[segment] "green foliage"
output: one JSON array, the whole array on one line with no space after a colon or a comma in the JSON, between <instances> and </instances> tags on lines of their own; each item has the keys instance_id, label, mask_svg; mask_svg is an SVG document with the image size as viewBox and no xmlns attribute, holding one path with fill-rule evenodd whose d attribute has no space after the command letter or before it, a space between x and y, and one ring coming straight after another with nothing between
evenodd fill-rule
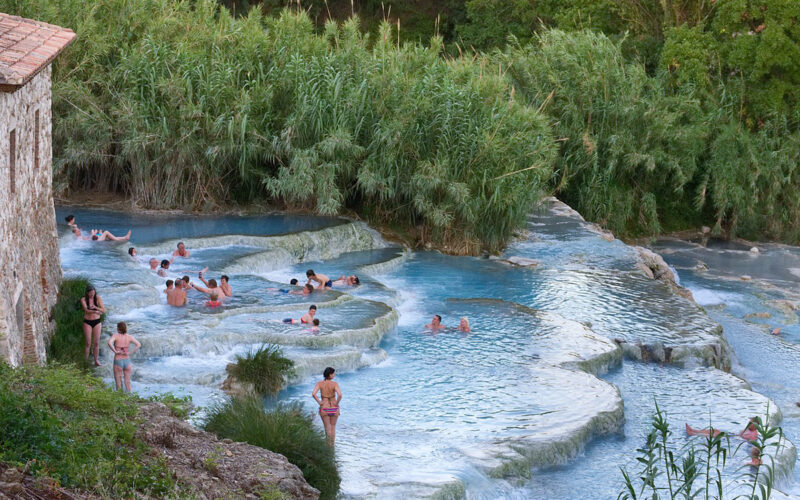
<instances>
[{"instance_id":1,"label":"green foliage","mask_svg":"<svg viewBox=\"0 0 800 500\"><path fill-rule=\"evenodd\" d=\"M755 120L779 113L786 115L791 114L800 105L800 2L793 0L729 0L719 3L711 27L718 41L721 61L726 73L732 74L731 80L739 80L740 85L737 94L742 101L751 120L749 126L755 125Z\"/></svg>"},{"instance_id":2,"label":"green foliage","mask_svg":"<svg viewBox=\"0 0 800 500\"><path fill-rule=\"evenodd\" d=\"M726 433L712 433L713 427L709 426L708 435L692 440L677 449L669 438L672 434L665 415L655 401L656 412L653 417L651 430L643 447L637 450L641 469L634 479L626 469L621 469L625 485L623 491L617 496L618 500L643 500L711 498L715 499L730 498L754 500L767 500L771 495L774 478L772 459L768 452L781 446L782 430L768 423L764 424L757 418L754 422L759 437L751 444L754 450L750 455L762 458L760 465L746 468L737 468L734 479L724 473L728 461L733 461L746 443L741 442L734 447Z\"/></svg>"},{"instance_id":3,"label":"green foliage","mask_svg":"<svg viewBox=\"0 0 800 500\"><path fill-rule=\"evenodd\" d=\"M195 409L191 396L184 396L182 397L176 396L171 393L164 393L155 395L149 397L148 401L160 402L169 408L173 416L182 419L186 419L194 413Z\"/></svg>"},{"instance_id":4,"label":"green foliage","mask_svg":"<svg viewBox=\"0 0 800 500\"><path fill-rule=\"evenodd\" d=\"M138 204L154 208L181 207L210 208L219 202L267 200L331 215L347 210L368 212L375 222L418 227L421 238L459 251L498 250L512 234L549 176L554 150L547 125L536 111L513 99L502 74L467 59L447 60L441 57L442 41L435 38L431 47L398 44L395 30L383 23L374 42L360 31L358 18L339 26L330 22L319 35L307 15L284 11L277 17L264 17L257 8L238 19L211 0L100 0L93 2L34 0L21 4L15 0L0 0L0 10L72 27L78 34L77 42L58 58L54 79L56 182L59 189L116 189L127 192Z\"/></svg>"},{"instance_id":5,"label":"green foliage","mask_svg":"<svg viewBox=\"0 0 800 500\"><path fill-rule=\"evenodd\" d=\"M209 410L204 428L222 438L227 438L261 447L283 455L292 463L300 468L307 482L319 490L321 500L334 499L338 493L341 480L337 468L333 448L329 446L323 433L314 426L312 414L306 412L299 403L289 405L283 404L266 413L262 401L257 398L234 398L226 403L213 407Z\"/></svg>"},{"instance_id":6,"label":"green foliage","mask_svg":"<svg viewBox=\"0 0 800 500\"><path fill-rule=\"evenodd\" d=\"M714 69L715 56L716 52L714 38L699 26L690 28L685 24L679 27L668 30L660 57L660 69L666 72L669 84L675 90L709 90L713 83L712 76Z\"/></svg>"},{"instance_id":7,"label":"green foliage","mask_svg":"<svg viewBox=\"0 0 800 500\"><path fill-rule=\"evenodd\" d=\"M47 357L51 362L66 363L72 363L87 370L88 365L84 357L84 349L83 318L84 314L79 301L84 295L86 287L89 283L87 279L79 278L77 279L65 279L60 283L58 300L51 312L51 318L56 322L56 327L47 349Z\"/></svg>"},{"instance_id":8,"label":"green foliage","mask_svg":"<svg viewBox=\"0 0 800 500\"><path fill-rule=\"evenodd\" d=\"M237 355L235 363L228 370L238 381L252 383L259 395L275 395L282 389L288 378L293 374L294 362L284 357L282 349L275 345L262 345L258 350L248 352L245 356Z\"/></svg>"},{"instance_id":9,"label":"green foliage","mask_svg":"<svg viewBox=\"0 0 800 500\"><path fill-rule=\"evenodd\" d=\"M48 367L26 366L15 370L0 362L0 452L0 461L27 467L34 475L51 477L64 486L81 489L98 496L121 498L142 494L157 497L171 496L178 492L176 484L164 462L149 455L147 448L135 440L137 406L135 397L108 389L101 380L83 373L75 366L57 365Z\"/></svg>"},{"instance_id":10,"label":"green foliage","mask_svg":"<svg viewBox=\"0 0 800 500\"><path fill-rule=\"evenodd\" d=\"M561 149L552 186L558 194L587 218L598 222L621 234L658 234L663 223L684 212L689 204L684 189L696 173L699 156L703 151L705 134L698 102L684 95L671 96L665 92L660 80L648 76L642 64L626 62L619 45L603 35L590 32L566 33L555 29L538 35L535 44L512 47L496 55L509 68L508 74L514 86L527 101L549 115Z\"/></svg>"}]
</instances>

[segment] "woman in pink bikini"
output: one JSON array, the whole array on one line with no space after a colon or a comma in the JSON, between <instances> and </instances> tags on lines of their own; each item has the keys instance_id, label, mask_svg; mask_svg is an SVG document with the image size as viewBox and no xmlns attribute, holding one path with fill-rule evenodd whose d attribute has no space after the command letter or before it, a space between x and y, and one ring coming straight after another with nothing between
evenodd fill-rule
<instances>
[{"instance_id":1,"label":"woman in pink bikini","mask_svg":"<svg viewBox=\"0 0 800 500\"><path fill-rule=\"evenodd\" d=\"M132 336L127 333L127 326L125 322L119 322L117 326L117 333L113 335L108 342L108 346L114 353L113 371L117 390L122 390L127 393L131 393L131 385L130 380L131 376L132 366L129 356L141 347L141 344ZM124 387L121 383L124 375ZM130 348L131 344L135 346L131 351Z\"/></svg>"},{"instance_id":2,"label":"woman in pink bikini","mask_svg":"<svg viewBox=\"0 0 800 500\"><path fill-rule=\"evenodd\" d=\"M335 439L335 427L340 413L339 408L339 403L342 397L341 390L337 382L333 381L335 374L335 369L331 367L327 367L323 372L324 380L317 382L312 392L312 396L319 405L319 414L322 420L329 445L333 447ZM317 392L321 394L317 398Z\"/></svg>"}]
</instances>

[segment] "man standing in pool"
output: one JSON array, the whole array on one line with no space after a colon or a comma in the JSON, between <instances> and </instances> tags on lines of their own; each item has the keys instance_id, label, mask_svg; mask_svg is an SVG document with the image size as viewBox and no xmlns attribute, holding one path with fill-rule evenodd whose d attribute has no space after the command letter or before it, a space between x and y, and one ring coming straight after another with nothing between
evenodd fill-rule
<instances>
[{"instance_id":1,"label":"man standing in pool","mask_svg":"<svg viewBox=\"0 0 800 500\"><path fill-rule=\"evenodd\" d=\"M190 257L190 252L186 250L185 245L182 241L177 244L177 248L172 254L173 257L179 257L186 258Z\"/></svg>"},{"instance_id":2,"label":"man standing in pool","mask_svg":"<svg viewBox=\"0 0 800 500\"><path fill-rule=\"evenodd\" d=\"M437 314L433 318L430 324L425 325L425 328L433 330L439 330L445 328L441 323L442 318L441 317L441 316Z\"/></svg>"},{"instance_id":3,"label":"man standing in pool","mask_svg":"<svg viewBox=\"0 0 800 500\"><path fill-rule=\"evenodd\" d=\"M184 289L185 285L183 279L176 279L174 288L167 291L167 302L170 306L179 307L185 306L187 301L187 297L186 292Z\"/></svg>"},{"instance_id":4,"label":"man standing in pool","mask_svg":"<svg viewBox=\"0 0 800 500\"><path fill-rule=\"evenodd\" d=\"M331 288L333 284L331 279L327 276L323 274L319 274L315 273L313 269L309 269L306 273L308 280L307 284L311 284L312 280L318 283L316 288L319 289Z\"/></svg>"}]
</instances>

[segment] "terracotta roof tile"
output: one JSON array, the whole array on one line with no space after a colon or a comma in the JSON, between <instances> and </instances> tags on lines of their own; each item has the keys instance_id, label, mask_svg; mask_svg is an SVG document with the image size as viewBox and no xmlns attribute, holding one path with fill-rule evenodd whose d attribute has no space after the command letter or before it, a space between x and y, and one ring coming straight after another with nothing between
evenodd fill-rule
<instances>
[{"instance_id":1,"label":"terracotta roof tile","mask_svg":"<svg viewBox=\"0 0 800 500\"><path fill-rule=\"evenodd\" d=\"M6 14L0 12L0 90L10 87L18 87L23 85L48 64L67 46L73 41L76 35L72 30L49 24Z\"/></svg>"}]
</instances>

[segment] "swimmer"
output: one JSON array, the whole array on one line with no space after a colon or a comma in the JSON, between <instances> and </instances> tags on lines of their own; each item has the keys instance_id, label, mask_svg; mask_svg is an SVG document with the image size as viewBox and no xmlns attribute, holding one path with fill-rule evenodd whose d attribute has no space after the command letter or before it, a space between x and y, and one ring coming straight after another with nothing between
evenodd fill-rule
<instances>
[{"instance_id":1,"label":"swimmer","mask_svg":"<svg viewBox=\"0 0 800 500\"><path fill-rule=\"evenodd\" d=\"M222 295L226 297L233 297L232 287L229 283L229 277L226 275L222 275L220 279L219 289L222 291ZM202 271L200 271L198 276L201 281L208 287L210 283L204 279L203 274L208 268L207 267Z\"/></svg>"},{"instance_id":2,"label":"swimmer","mask_svg":"<svg viewBox=\"0 0 800 500\"><path fill-rule=\"evenodd\" d=\"M306 273L308 280L307 285L314 281L318 283L317 289L331 288L333 283L329 277L325 275L321 274L316 274L313 269L309 269Z\"/></svg>"},{"instance_id":3,"label":"swimmer","mask_svg":"<svg viewBox=\"0 0 800 500\"><path fill-rule=\"evenodd\" d=\"M425 325L425 328L433 330L437 330L445 328L441 323L441 319L442 320L441 316L437 314L433 318L430 324Z\"/></svg>"},{"instance_id":4,"label":"swimmer","mask_svg":"<svg viewBox=\"0 0 800 500\"><path fill-rule=\"evenodd\" d=\"M137 251L135 247L131 247L128 249L128 253L130 257L134 260L138 261L137 255Z\"/></svg>"},{"instance_id":5,"label":"swimmer","mask_svg":"<svg viewBox=\"0 0 800 500\"><path fill-rule=\"evenodd\" d=\"M215 307L219 307L223 304L218 300L219 297L217 293L213 292L212 292L209 297L210 301L209 299L205 304L205 306L214 308Z\"/></svg>"},{"instance_id":6,"label":"swimmer","mask_svg":"<svg viewBox=\"0 0 800 500\"><path fill-rule=\"evenodd\" d=\"M70 225L71 229L73 227L77 227L74 215L70 214L65 217L65 220L69 227Z\"/></svg>"},{"instance_id":7,"label":"swimmer","mask_svg":"<svg viewBox=\"0 0 800 500\"><path fill-rule=\"evenodd\" d=\"M756 424L761 425L761 421L760 417L756 416L749 420L744 430L735 435L746 441L752 442L758 440L758 432ZM725 434L725 432L718 429L710 428L712 429L700 429L692 428L687 422L685 425L685 430L687 435L692 436L696 435L709 436L713 431L713 436L716 437Z\"/></svg>"},{"instance_id":8,"label":"swimmer","mask_svg":"<svg viewBox=\"0 0 800 500\"><path fill-rule=\"evenodd\" d=\"M186 258L190 257L190 252L186 250L185 245L182 241L177 244L177 248L172 254L173 257L179 257Z\"/></svg>"},{"instance_id":9,"label":"swimmer","mask_svg":"<svg viewBox=\"0 0 800 500\"><path fill-rule=\"evenodd\" d=\"M323 372L324 380L316 383L312 391L312 396L319 405L319 415L322 420L329 445L333 447L335 439L335 429L338 418L340 414L339 405L342 398L342 393L338 383L333 381L335 374L335 369L331 367L327 367ZM317 392L321 394L317 398Z\"/></svg>"},{"instance_id":10,"label":"swimmer","mask_svg":"<svg viewBox=\"0 0 800 500\"><path fill-rule=\"evenodd\" d=\"M116 389L129 393L131 392L131 378L132 366L130 360L130 355L140 348L141 344L131 335L127 334L127 326L125 322L119 322L117 326L117 332L108 340L108 345L114 354L114 358L113 367ZM131 343L135 346L133 350L129 350ZM123 377L124 379L124 388L123 385Z\"/></svg>"},{"instance_id":11,"label":"swimmer","mask_svg":"<svg viewBox=\"0 0 800 500\"><path fill-rule=\"evenodd\" d=\"M151 258L149 261L150 270L153 271L157 271L159 263L159 261L155 258Z\"/></svg>"},{"instance_id":12,"label":"swimmer","mask_svg":"<svg viewBox=\"0 0 800 500\"><path fill-rule=\"evenodd\" d=\"M167 273L167 271L173 260L173 259L168 260L164 259L163 259L160 264L160 268L158 269L157 274L162 277L166 277Z\"/></svg>"},{"instance_id":13,"label":"swimmer","mask_svg":"<svg viewBox=\"0 0 800 500\"><path fill-rule=\"evenodd\" d=\"M771 333L773 335L780 335L781 329L782 328L778 327L774 329L773 329Z\"/></svg>"},{"instance_id":14,"label":"swimmer","mask_svg":"<svg viewBox=\"0 0 800 500\"><path fill-rule=\"evenodd\" d=\"M312 304L309 308L308 312L301 317L300 321L304 324L311 324L317 311L317 306Z\"/></svg>"},{"instance_id":15,"label":"swimmer","mask_svg":"<svg viewBox=\"0 0 800 500\"><path fill-rule=\"evenodd\" d=\"M316 318L314 318L312 324L313 325L310 329L310 331L314 332L318 332L319 330L320 320Z\"/></svg>"},{"instance_id":16,"label":"swimmer","mask_svg":"<svg viewBox=\"0 0 800 500\"><path fill-rule=\"evenodd\" d=\"M183 279L178 279L174 282L176 286L172 289L166 291L167 297L167 301L168 305L176 307L181 307L186 305L187 299L187 295L185 289L184 291L185 285Z\"/></svg>"},{"instance_id":17,"label":"swimmer","mask_svg":"<svg viewBox=\"0 0 800 500\"><path fill-rule=\"evenodd\" d=\"M348 276L342 276L337 279L333 281L333 284L348 286L355 286L360 284L359 278L355 275Z\"/></svg>"},{"instance_id":18,"label":"swimmer","mask_svg":"<svg viewBox=\"0 0 800 500\"><path fill-rule=\"evenodd\" d=\"M131 230L128 231L125 236L121 237L117 237L110 232L97 229L92 229L90 239L93 241L129 241L131 234Z\"/></svg>"},{"instance_id":19,"label":"swimmer","mask_svg":"<svg viewBox=\"0 0 800 500\"><path fill-rule=\"evenodd\" d=\"M462 332L468 333L471 332L469 321L466 317L461 317L459 325L458 330Z\"/></svg>"},{"instance_id":20,"label":"swimmer","mask_svg":"<svg viewBox=\"0 0 800 500\"><path fill-rule=\"evenodd\" d=\"M298 280L294 278L290 280L289 284L295 286L299 285L298 284Z\"/></svg>"},{"instance_id":21,"label":"swimmer","mask_svg":"<svg viewBox=\"0 0 800 500\"><path fill-rule=\"evenodd\" d=\"M224 291L219 287L215 279L211 279L207 281L203 280L208 288L201 287L190 283L190 287L200 292L205 293L209 295L216 294L218 298L225 297Z\"/></svg>"},{"instance_id":22,"label":"swimmer","mask_svg":"<svg viewBox=\"0 0 800 500\"><path fill-rule=\"evenodd\" d=\"M166 288L164 291L165 294L169 294L173 289L174 281L172 280L167 280L166 283Z\"/></svg>"},{"instance_id":23,"label":"swimmer","mask_svg":"<svg viewBox=\"0 0 800 500\"><path fill-rule=\"evenodd\" d=\"M314 288L311 284L307 284L300 290L291 290L293 291L285 290L281 289L280 291L284 293L287 293L293 295L309 295L313 293L315 289Z\"/></svg>"}]
</instances>

